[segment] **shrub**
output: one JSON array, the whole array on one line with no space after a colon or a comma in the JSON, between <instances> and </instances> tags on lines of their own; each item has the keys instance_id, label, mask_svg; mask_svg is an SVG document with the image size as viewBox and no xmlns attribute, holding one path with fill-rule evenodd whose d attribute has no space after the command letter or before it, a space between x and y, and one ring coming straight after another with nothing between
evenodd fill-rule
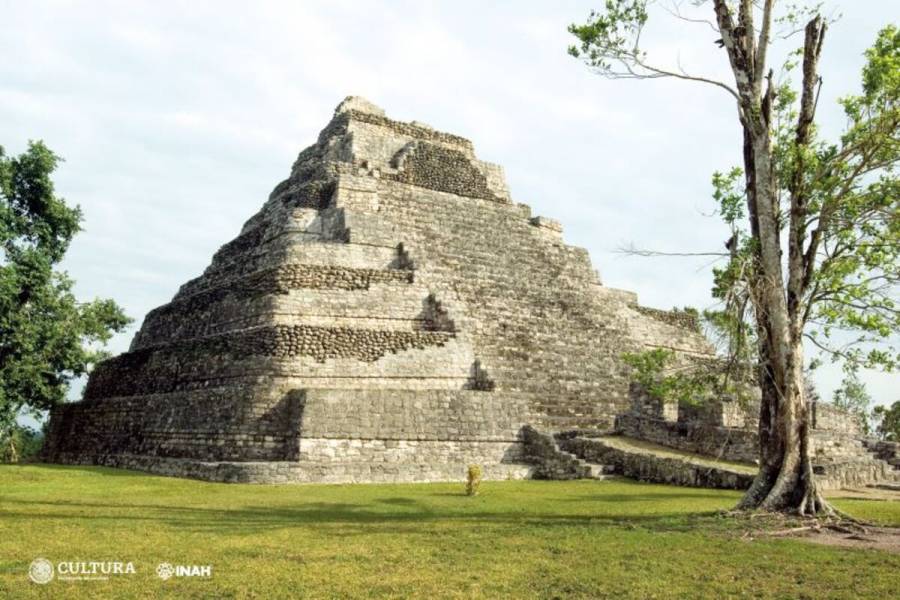
<instances>
[{"instance_id":1,"label":"shrub","mask_svg":"<svg viewBox=\"0 0 900 600\"><path fill-rule=\"evenodd\" d=\"M468 465L467 475L466 494L469 496L474 496L478 494L478 492L482 478L482 467L479 465Z\"/></svg>"}]
</instances>

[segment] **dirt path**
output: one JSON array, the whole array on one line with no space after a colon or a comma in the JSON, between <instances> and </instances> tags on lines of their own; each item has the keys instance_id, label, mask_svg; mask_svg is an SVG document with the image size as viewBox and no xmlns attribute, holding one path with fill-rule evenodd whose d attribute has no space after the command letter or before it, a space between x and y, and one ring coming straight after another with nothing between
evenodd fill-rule
<instances>
[{"instance_id":1,"label":"dirt path","mask_svg":"<svg viewBox=\"0 0 900 600\"><path fill-rule=\"evenodd\" d=\"M850 498L872 500L895 501L900 501L900 491L896 490L877 487L868 487L864 488L843 489L823 492L827 498Z\"/></svg>"},{"instance_id":2,"label":"dirt path","mask_svg":"<svg viewBox=\"0 0 900 600\"><path fill-rule=\"evenodd\" d=\"M824 528L818 531L812 530L797 535L797 537L813 543L839 547L882 550L895 553L900 553L900 528L866 527L864 532L846 533Z\"/></svg>"},{"instance_id":3,"label":"dirt path","mask_svg":"<svg viewBox=\"0 0 900 600\"><path fill-rule=\"evenodd\" d=\"M843 548L879 550L900 554L900 527L885 527L859 524L853 521L841 520L824 520L805 519L772 514L757 513L746 515L746 529L741 539L749 542L768 539L797 539L811 543ZM858 496L845 496L846 489L832 497L864 497L872 500L872 495Z\"/></svg>"}]
</instances>

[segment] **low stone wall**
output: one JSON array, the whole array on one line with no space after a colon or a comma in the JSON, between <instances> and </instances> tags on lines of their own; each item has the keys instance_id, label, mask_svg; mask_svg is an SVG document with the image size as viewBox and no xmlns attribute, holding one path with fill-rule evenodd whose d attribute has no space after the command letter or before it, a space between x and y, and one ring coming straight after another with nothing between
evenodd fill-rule
<instances>
[{"instance_id":1,"label":"low stone wall","mask_svg":"<svg viewBox=\"0 0 900 600\"><path fill-rule=\"evenodd\" d=\"M616 417L616 430L626 436L644 440L680 450L719 458L730 461L754 463L758 460L758 436L756 432L749 430L714 426L701 423L676 422L637 416L630 413Z\"/></svg>"},{"instance_id":2,"label":"low stone wall","mask_svg":"<svg viewBox=\"0 0 900 600\"><path fill-rule=\"evenodd\" d=\"M488 479L520 478L533 473L534 467L526 463L521 427L532 418L525 397L470 390L404 390L336 389L282 390L279 394L267 387L234 387L66 404L56 408L42 458L51 462L112 466L208 480L268 483L307 482L398 482L464 480L468 464L481 464Z\"/></svg>"},{"instance_id":3,"label":"low stone wall","mask_svg":"<svg viewBox=\"0 0 900 600\"><path fill-rule=\"evenodd\" d=\"M748 489L754 479L754 475L725 469L694 464L678 459L655 456L651 453L631 452L609 446L601 439L593 439L578 437L559 441L560 448L590 462L613 466L617 474L643 481L692 487L702 487L724 489Z\"/></svg>"},{"instance_id":4,"label":"low stone wall","mask_svg":"<svg viewBox=\"0 0 900 600\"><path fill-rule=\"evenodd\" d=\"M843 489L868 486L874 483L900 483L900 474L884 461L873 459L869 460L856 460L844 462L831 462L815 464L813 469L818 487L825 490Z\"/></svg>"},{"instance_id":5,"label":"low stone wall","mask_svg":"<svg viewBox=\"0 0 900 600\"><path fill-rule=\"evenodd\" d=\"M759 407L758 402L751 406L742 406L739 401L731 399L720 399L716 398L697 405L678 405L678 421L691 423L698 422L727 428L754 429L758 428L758 419Z\"/></svg>"},{"instance_id":6,"label":"low stone wall","mask_svg":"<svg viewBox=\"0 0 900 600\"><path fill-rule=\"evenodd\" d=\"M812 403L812 426L814 429L856 436L862 436L862 426L859 417L829 404L818 402Z\"/></svg>"},{"instance_id":7,"label":"low stone wall","mask_svg":"<svg viewBox=\"0 0 900 600\"><path fill-rule=\"evenodd\" d=\"M868 450L873 453L876 457L889 463L897 469L900 469L900 442L870 439L865 439L863 443Z\"/></svg>"},{"instance_id":8,"label":"low stone wall","mask_svg":"<svg viewBox=\"0 0 900 600\"><path fill-rule=\"evenodd\" d=\"M167 476L183 477L214 482L268 484L311 483L384 483L440 481L465 481L468 462L465 455L451 463L435 463L422 461L417 463L374 464L363 461L339 464L323 463L301 463L289 461L242 462L205 462L196 460L121 454L99 457L95 460L87 460L83 457L75 457L67 464L88 464L136 470ZM483 480L527 479L532 476L533 466L521 463L491 463L483 465Z\"/></svg>"}]
</instances>

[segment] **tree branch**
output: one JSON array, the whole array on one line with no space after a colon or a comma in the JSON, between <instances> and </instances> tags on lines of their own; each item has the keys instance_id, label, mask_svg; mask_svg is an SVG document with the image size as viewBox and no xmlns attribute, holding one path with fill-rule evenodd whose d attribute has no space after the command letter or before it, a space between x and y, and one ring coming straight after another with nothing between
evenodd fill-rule
<instances>
[{"instance_id":1,"label":"tree branch","mask_svg":"<svg viewBox=\"0 0 900 600\"><path fill-rule=\"evenodd\" d=\"M763 10L762 22L760 34L757 44L757 56L754 74L754 84L757 89L761 91L761 85L764 73L766 69L767 53L768 47L770 43L772 16L774 0L765 0L765 4Z\"/></svg>"},{"instance_id":2,"label":"tree branch","mask_svg":"<svg viewBox=\"0 0 900 600\"><path fill-rule=\"evenodd\" d=\"M632 256L649 257L663 256L674 257L712 256L719 257L727 257L731 254L724 252L666 252L643 249L639 249L631 245L619 247L616 251L618 253Z\"/></svg>"}]
</instances>

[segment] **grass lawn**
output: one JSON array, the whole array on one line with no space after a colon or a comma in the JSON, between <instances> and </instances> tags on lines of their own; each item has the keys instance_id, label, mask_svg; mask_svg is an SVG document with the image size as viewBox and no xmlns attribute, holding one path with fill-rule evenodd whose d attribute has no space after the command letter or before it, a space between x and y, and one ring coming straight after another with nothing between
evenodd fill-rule
<instances>
[{"instance_id":1,"label":"grass lawn","mask_svg":"<svg viewBox=\"0 0 900 600\"><path fill-rule=\"evenodd\" d=\"M475 499L462 495L463 484L253 486L205 483L109 469L39 466L0 466L0 598L157 597L202 598L370 597L657 598L896 598L900 592L900 554L819 546L792 539L742 540L735 521L715 514L737 502L738 492L660 486L627 481L525 482L486 482ZM25 572L36 556L58 561L133 561L138 573L100 581L54 581L42 586L30 582ZM900 502L837 500L837 505L856 516L900 526ZM157 578L155 568L159 563L213 565L213 578Z\"/></svg>"}]
</instances>

